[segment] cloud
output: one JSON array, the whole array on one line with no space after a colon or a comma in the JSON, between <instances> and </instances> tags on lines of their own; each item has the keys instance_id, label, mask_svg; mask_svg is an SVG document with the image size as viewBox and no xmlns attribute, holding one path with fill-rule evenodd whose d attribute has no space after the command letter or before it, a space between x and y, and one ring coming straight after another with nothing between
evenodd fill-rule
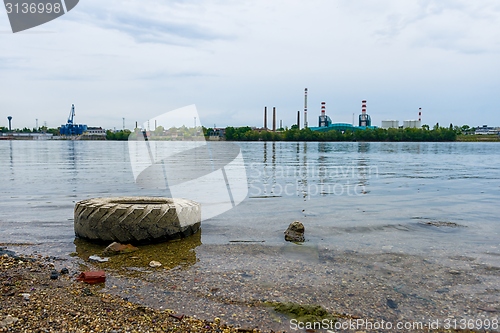
<instances>
[{"instance_id":1,"label":"cloud","mask_svg":"<svg viewBox=\"0 0 500 333\"><path fill-rule=\"evenodd\" d=\"M105 29L113 30L131 36L137 43L157 43L188 46L195 46L200 42L206 41L223 40L234 38L230 33L214 29L199 17L200 11L204 6L194 1L180 1L168 2L148 1L147 3L129 2L125 6L123 2L111 1L104 3L100 1L89 1L89 3L83 6L74 19L82 23L89 24ZM186 10L192 11L188 16Z\"/></svg>"},{"instance_id":2,"label":"cloud","mask_svg":"<svg viewBox=\"0 0 500 333\"><path fill-rule=\"evenodd\" d=\"M374 122L379 122L381 115L398 120L403 105L410 110L423 106L429 111L433 105L440 111L426 113L430 123L443 122L440 118L456 117L463 109L464 118L477 119L464 110L477 109L478 95L485 107L480 116L490 119L500 101L497 95L480 93L494 91L500 83L497 73L500 69L498 58L500 38L499 6L496 1L471 2L441 0L409 1L389 0L375 1L321 0L230 1L222 0L189 1L85 0L68 14L32 31L55 31L50 34L30 34L2 35L0 71L0 84L4 94L0 102L0 119L4 118L1 110L17 110L17 119L43 119L59 125L70 103L76 103L82 121L106 127L121 127L122 117L141 122L157 114L195 103L204 121L218 126L261 125L263 106L278 106L279 117L288 125L295 121L297 111L303 108L303 89L308 86L312 120L319 109L321 101L325 101L334 121L351 121L353 112L358 113L361 99L368 99ZM44 115L40 115L38 105L43 105ZM33 101L23 98L29 93Z\"/></svg>"},{"instance_id":3,"label":"cloud","mask_svg":"<svg viewBox=\"0 0 500 333\"><path fill-rule=\"evenodd\" d=\"M415 48L433 48L466 54L485 53L500 53L499 41L500 21L500 7L493 3L479 3L462 1L421 0L411 6L405 3L405 7L398 8L386 14L380 28L374 31L374 35L385 43L404 43Z\"/></svg>"}]
</instances>

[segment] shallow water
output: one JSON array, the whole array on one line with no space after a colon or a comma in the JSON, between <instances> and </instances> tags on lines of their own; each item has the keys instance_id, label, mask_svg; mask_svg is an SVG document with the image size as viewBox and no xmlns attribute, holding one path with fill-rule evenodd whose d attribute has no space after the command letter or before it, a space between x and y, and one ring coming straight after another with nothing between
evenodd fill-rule
<instances>
[{"instance_id":1,"label":"shallow water","mask_svg":"<svg viewBox=\"0 0 500 333\"><path fill-rule=\"evenodd\" d=\"M248 183L248 197L234 209L202 222L202 244L226 244L232 241L256 241L271 245L283 243L283 232L291 221L300 220L306 225L306 246L318 246L374 253L387 251L440 256L473 254L491 263L498 262L500 247L499 201L500 197L500 147L495 143L326 143L254 142L240 144L245 163ZM73 209L75 201L102 196L163 196L166 190L142 188L135 183L126 142L58 141L1 141L0 146L0 177L3 181L0 196L0 243L39 243L44 244L59 243L58 248L66 253L74 250ZM157 150L166 149L165 142L150 142Z\"/></svg>"},{"instance_id":2,"label":"shallow water","mask_svg":"<svg viewBox=\"0 0 500 333\"><path fill-rule=\"evenodd\" d=\"M0 141L0 176L3 181L0 197L0 244L35 244L27 247L9 245L14 251L52 255L58 269L70 265L68 254L75 251L78 255L72 270L81 270L80 264L107 270L107 281L102 291L117 294L137 303L161 309L170 308L185 314L211 320L216 316L231 324L293 332L287 319L263 305L265 301L320 304L333 313L343 313L366 319L372 318L396 321L402 318L417 320L476 319L498 320L500 274L500 228L498 203L500 198L500 150L497 143L240 143L245 165L248 194L243 202L231 210L202 222L202 232L182 241L144 246L137 252L112 258L107 264L90 263L87 256L102 252L103 247L73 239L73 209L75 202L92 197L127 196L166 196L167 191L136 184L127 142L56 141L41 142ZM285 242L283 232L293 220L303 221L306 229L306 242L301 245ZM186 142L174 143L150 142L151 152L160 155L166 150L168 155L199 144ZM228 167L226 173L243 185L246 180ZM160 260L164 266L151 270L149 260Z\"/></svg>"}]
</instances>

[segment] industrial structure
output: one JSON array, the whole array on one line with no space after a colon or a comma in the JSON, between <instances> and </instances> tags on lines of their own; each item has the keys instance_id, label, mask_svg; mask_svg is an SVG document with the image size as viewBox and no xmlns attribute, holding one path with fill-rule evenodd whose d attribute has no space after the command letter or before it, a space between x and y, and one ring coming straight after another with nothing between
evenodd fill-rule
<instances>
[{"instance_id":1,"label":"industrial structure","mask_svg":"<svg viewBox=\"0 0 500 333\"><path fill-rule=\"evenodd\" d=\"M304 106L304 128L306 128L308 127L307 116L307 100L308 88L305 88ZM300 130L300 125L299 128Z\"/></svg>"},{"instance_id":2,"label":"industrial structure","mask_svg":"<svg viewBox=\"0 0 500 333\"><path fill-rule=\"evenodd\" d=\"M277 126L276 119L277 121L276 114L276 107L273 107L273 112L272 127L272 131L275 132L276 132L277 128L275 127ZM264 125L263 130L267 131L268 129L267 122L268 124L267 115L267 106L265 106L264 109Z\"/></svg>"},{"instance_id":3,"label":"industrial structure","mask_svg":"<svg viewBox=\"0 0 500 333\"><path fill-rule=\"evenodd\" d=\"M319 117L319 127L328 127L332 123L330 117L326 115L326 102L322 102L321 105L321 114Z\"/></svg>"},{"instance_id":4,"label":"industrial structure","mask_svg":"<svg viewBox=\"0 0 500 333\"><path fill-rule=\"evenodd\" d=\"M399 120L383 120L381 123L381 128L385 129L394 128L399 128Z\"/></svg>"},{"instance_id":5,"label":"industrial structure","mask_svg":"<svg viewBox=\"0 0 500 333\"><path fill-rule=\"evenodd\" d=\"M275 132L276 132L276 107L273 107L273 126L272 131Z\"/></svg>"},{"instance_id":6,"label":"industrial structure","mask_svg":"<svg viewBox=\"0 0 500 333\"><path fill-rule=\"evenodd\" d=\"M74 104L72 104L71 110L66 124L65 125L61 125L60 130L60 134L65 136L69 136L80 135L87 131L87 125L85 125L79 124L81 125L74 124L75 110Z\"/></svg>"},{"instance_id":7,"label":"industrial structure","mask_svg":"<svg viewBox=\"0 0 500 333\"><path fill-rule=\"evenodd\" d=\"M403 128L421 128L421 124L422 108L419 108L419 116L418 120L405 120L403 123Z\"/></svg>"},{"instance_id":8,"label":"industrial structure","mask_svg":"<svg viewBox=\"0 0 500 333\"><path fill-rule=\"evenodd\" d=\"M368 128L373 129L377 126L371 126L371 118L366 112L366 100L362 100L362 111L359 117L359 126L354 126L353 124L343 123L333 123L330 117L326 113L326 102L321 102L321 112L319 118L318 127L309 127L311 130L316 131L327 132L325 131L335 130L343 132L347 131L364 130Z\"/></svg>"},{"instance_id":9,"label":"industrial structure","mask_svg":"<svg viewBox=\"0 0 500 333\"><path fill-rule=\"evenodd\" d=\"M496 135L500 134L500 129L499 127L493 128L495 127L490 127L486 125L481 126L483 127L478 127L471 129L474 130L474 134L479 135Z\"/></svg>"},{"instance_id":10,"label":"industrial structure","mask_svg":"<svg viewBox=\"0 0 500 333\"><path fill-rule=\"evenodd\" d=\"M362 127L367 127L371 126L371 118L366 112L366 105L367 101L363 99L362 104L362 112L359 116L359 126Z\"/></svg>"},{"instance_id":11,"label":"industrial structure","mask_svg":"<svg viewBox=\"0 0 500 333\"><path fill-rule=\"evenodd\" d=\"M407 120L403 121L403 128L421 128L421 126L422 108L419 108L418 119L419 120ZM397 120L383 120L381 124L381 128L387 129L392 128L399 128L399 121Z\"/></svg>"},{"instance_id":12,"label":"industrial structure","mask_svg":"<svg viewBox=\"0 0 500 333\"><path fill-rule=\"evenodd\" d=\"M268 129L267 124L267 107L264 107L264 130L267 130Z\"/></svg>"}]
</instances>

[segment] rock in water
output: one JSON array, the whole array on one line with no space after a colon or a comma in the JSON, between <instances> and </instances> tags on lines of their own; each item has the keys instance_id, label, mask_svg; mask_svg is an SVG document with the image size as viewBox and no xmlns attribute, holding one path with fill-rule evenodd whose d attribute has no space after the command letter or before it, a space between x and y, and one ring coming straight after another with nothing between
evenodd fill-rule
<instances>
[{"instance_id":1,"label":"rock in water","mask_svg":"<svg viewBox=\"0 0 500 333\"><path fill-rule=\"evenodd\" d=\"M126 245L118 243L119 242L112 242L103 252L104 255L110 255L126 253L133 252L138 250L138 248L133 246L130 244L126 244Z\"/></svg>"},{"instance_id":2,"label":"rock in water","mask_svg":"<svg viewBox=\"0 0 500 333\"><path fill-rule=\"evenodd\" d=\"M285 239L286 241L297 242L304 242L305 238L304 237L304 233L305 229L303 224L302 223L298 221L294 221L289 225L288 229L284 232L285 234Z\"/></svg>"},{"instance_id":3,"label":"rock in water","mask_svg":"<svg viewBox=\"0 0 500 333\"><path fill-rule=\"evenodd\" d=\"M160 262L156 261L151 261L149 264L150 267L156 268L162 266L162 264Z\"/></svg>"}]
</instances>

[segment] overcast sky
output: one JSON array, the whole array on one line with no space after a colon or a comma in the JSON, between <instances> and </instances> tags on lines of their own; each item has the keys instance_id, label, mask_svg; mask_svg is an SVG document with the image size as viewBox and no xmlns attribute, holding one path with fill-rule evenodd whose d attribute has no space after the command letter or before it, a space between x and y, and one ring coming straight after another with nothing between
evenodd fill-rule
<instances>
[{"instance_id":1,"label":"overcast sky","mask_svg":"<svg viewBox=\"0 0 500 333\"><path fill-rule=\"evenodd\" d=\"M277 107L278 118L287 126L295 125L297 112L303 110L303 88L309 88L309 126L316 126L322 100L326 102L327 113L334 122L352 122L353 112L357 117L361 110L361 101L366 98L373 125L380 126L382 120L394 119L400 121L418 118L418 108L423 107L423 124L460 125L500 125L500 2L496 0L471 1L467 0L313 0L307 1L285 0L174 0L82 0L75 8L60 18L24 32L12 34L5 9L0 11L0 126L7 126L7 116L12 115L14 128L35 127L37 117L41 126L45 121L49 127L56 127L66 122L72 102L76 107L76 122L108 128L122 128L122 117L128 128L175 109L195 103L203 126L263 126L263 107Z\"/></svg>"}]
</instances>

